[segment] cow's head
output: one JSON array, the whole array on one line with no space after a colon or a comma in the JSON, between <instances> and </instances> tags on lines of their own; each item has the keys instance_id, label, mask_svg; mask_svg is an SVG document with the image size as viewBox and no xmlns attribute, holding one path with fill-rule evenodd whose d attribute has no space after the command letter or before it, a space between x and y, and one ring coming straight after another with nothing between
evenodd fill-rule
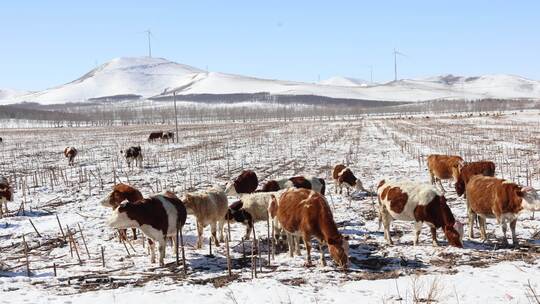
<instances>
[{"instance_id":1,"label":"cow's head","mask_svg":"<svg viewBox=\"0 0 540 304\"><path fill-rule=\"evenodd\" d=\"M112 214L107 223L110 227L118 229L136 228L140 226L138 222L129 216L129 211L133 204L128 202L124 202L114 209Z\"/></svg>"},{"instance_id":2,"label":"cow's head","mask_svg":"<svg viewBox=\"0 0 540 304\"><path fill-rule=\"evenodd\" d=\"M456 182L455 183L455 189L458 196L458 197L462 196L465 192L466 188L465 187L465 183L463 178L461 174L459 174Z\"/></svg>"},{"instance_id":3,"label":"cow's head","mask_svg":"<svg viewBox=\"0 0 540 304\"><path fill-rule=\"evenodd\" d=\"M522 207L527 210L532 211L540 211L540 198L537 192L534 188L530 187L522 187L521 189L517 189L516 192L517 196L521 197L522 199Z\"/></svg>"},{"instance_id":4,"label":"cow's head","mask_svg":"<svg viewBox=\"0 0 540 304\"><path fill-rule=\"evenodd\" d=\"M335 263L340 267L344 269L348 268L349 259L348 255L349 249L348 237L342 235L341 234L337 240L329 240L328 246L330 254Z\"/></svg>"},{"instance_id":5,"label":"cow's head","mask_svg":"<svg viewBox=\"0 0 540 304\"><path fill-rule=\"evenodd\" d=\"M3 198L4 199L8 201L12 201L13 199L13 190L9 185L5 184L0 184L0 202ZM1 209L1 205L0 207Z\"/></svg>"},{"instance_id":6,"label":"cow's head","mask_svg":"<svg viewBox=\"0 0 540 304\"><path fill-rule=\"evenodd\" d=\"M230 181L226 184L225 191L226 195L231 196L237 196L238 194L236 190L235 183L234 181Z\"/></svg>"},{"instance_id":7,"label":"cow's head","mask_svg":"<svg viewBox=\"0 0 540 304\"><path fill-rule=\"evenodd\" d=\"M124 184L118 184L114 186L112 193L111 191L105 198L100 201L100 204L105 207L115 208L125 201L135 202L143 199L142 194L136 189L128 185Z\"/></svg>"}]
</instances>

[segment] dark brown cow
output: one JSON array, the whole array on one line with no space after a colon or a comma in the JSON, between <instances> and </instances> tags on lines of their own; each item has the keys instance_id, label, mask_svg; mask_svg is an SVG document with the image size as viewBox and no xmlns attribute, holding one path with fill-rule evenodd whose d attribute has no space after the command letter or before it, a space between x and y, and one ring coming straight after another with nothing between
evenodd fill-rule
<instances>
[{"instance_id":1,"label":"dark brown cow","mask_svg":"<svg viewBox=\"0 0 540 304\"><path fill-rule=\"evenodd\" d=\"M479 161L467 163L463 166L458 177L457 181L455 185L456 192L459 197L465 194L465 189L466 185L472 176L477 175L489 176L493 177L495 174L495 164L490 161Z\"/></svg>"},{"instance_id":2,"label":"dark brown cow","mask_svg":"<svg viewBox=\"0 0 540 304\"><path fill-rule=\"evenodd\" d=\"M501 224L504 238L503 243L508 244L506 237L507 223L510 223L513 245L518 246L515 230L518 216L523 210L534 211L540 211L540 199L535 189L531 187L523 187L511 182L493 177L488 177L480 175L474 175L470 179L466 186L466 192L469 220L469 237L473 239L473 223L474 219L478 214L482 240L487 240L486 230L486 218L496 218L497 222Z\"/></svg>"},{"instance_id":3,"label":"dark brown cow","mask_svg":"<svg viewBox=\"0 0 540 304\"><path fill-rule=\"evenodd\" d=\"M0 177L0 218L3 217L4 213L4 206L5 208L5 213L9 212L7 204L8 201L13 201L13 189L10 184L8 180L4 177Z\"/></svg>"},{"instance_id":4,"label":"dark brown cow","mask_svg":"<svg viewBox=\"0 0 540 304\"><path fill-rule=\"evenodd\" d=\"M393 220L411 221L415 222L415 238L412 244L417 245L422 226L425 221L431 228L432 242L434 246L438 246L436 231L437 228L442 228L447 238L450 245L457 247L463 247L462 241L463 227L461 223L456 221L448 205L444 196L432 185L409 181L389 182L384 180L380 182L377 190L380 208L380 219L384 225L384 235L386 240L389 244L393 244L390 235L390 225Z\"/></svg>"},{"instance_id":5,"label":"dark brown cow","mask_svg":"<svg viewBox=\"0 0 540 304\"><path fill-rule=\"evenodd\" d=\"M330 254L333 259L340 267L348 268L348 240L339 233L330 208L323 195L314 191L307 189L289 189L281 195L278 202L272 201L269 208L269 212L272 217L276 217L280 224L287 234L287 240L289 244L289 253L292 257L295 251L299 253L298 236L303 238L307 253L307 261L306 265L311 266L311 237L313 236L319 240L320 260L322 265L326 265L324 256L323 243L328 245Z\"/></svg>"},{"instance_id":6,"label":"dark brown cow","mask_svg":"<svg viewBox=\"0 0 540 304\"><path fill-rule=\"evenodd\" d=\"M67 159L68 157L68 164L69 166L73 166L74 164L74 160L78 153L77 149L73 147L66 147L64 150L64 155Z\"/></svg>"},{"instance_id":7,"label":"dark brown cow","mask_svg":"<svg viewBox=\"0 0 540 304\"><path fill-rule=\"evenodd\" d=\"M243 170L238 177L228 183L225 190L225 193L230 196L236 196L241 194L254 193L258 186L258 180L257 176L255 172L251 170Z\"/></svg>"},{"instance_id":8,"label":"dark brown cow","mask_svg":"<svg viewBox=\"0 0 540 304\"><path fill-rule=\"evenodd\" d=\"M166 140L168 144L169 140L174 140L174 133L172 132L163 132L162 137L161 136L162 141Z\"/></svg>"},{"instance_id":9,"label":"dark brown cow","mask_svg":"<svg viewBox=\"0 0 540 304\"><path fill-rule=\"evenodd\" d=\"M159 264L163 267L164 261L167 237L173 237L173 243L176 239L177 231L182 229L186 221L187 215L186 209L182 201L173 194L169 192L162 195L156 195L140 201L123 203L119 206L115 208L111 217L108 222L109 226L119 229L138 228L150 239L154 241L149 243L151 252L151 262L155 264L155 248L154 242L158 243L159 249ZM176 248L176 244L172 245Z\"/></svg>"},{"instance_id":10,"label":"dark brown cow","mask_svg":"<svg viewBox=\"0 0 540 304\"><path fill-rule=\"evenodd\" d=\"M148 142L152 142L156 140L157 139L162 139L163 133L162 131L159 131L155 132L151 132L148 138Z\"/></svg>"},{"instance_id":11,"label":"dark brown cow","mask_svg":"<svg viewBox=\"0 0 540 304\"><path fill-rule=\"evenodd\" d=\"M296 188L310 189L320 193L324 195L326 185L324 180L325 179L311 176L295 176L295 177L279 179L280 180L270 180L262 187L261 192L273 192L293 187Z\"/></svg>"},{"instance_id":12,"label":"dark brown cow","mask_svg":"<svg viewBox=\"0 0 540 304\"><path fill-rule=\"evenodd\" d=\"M362 182L352 173L351 169L342 164L337 164L339 165L334 166L332 173L333 181L334 179L335 192L338 193L339 188L339 194L342 194L342 188L344 185L347 189L347 194L349 195L350 188L353 188L354 190L365 191Z\"/></svg>"},{"instance_id":13,"label":"dark brown cow","mask_svg":"<svg viewBox=\"0 0 540 304\"><path fill-rule=\"evenodd\" d=\"M446 192L443 186L441 181L448 179L453 179L455 183L457 181L460 170L464 163L463 159L459 156L447 155L442 155L434 154L427 157L427 162L432 184L438 182L440 186L443 193Z\"/></svg>"},{"instance_id":14,"label":"dark brown cow","mask_svg":"<svg viewBox=\"0 0 540 304\"><path fill-rule=\"evenodd\" d=\"M144 198L140 191L131 186L121 183L114 186L112 192L99 203L102 205L114 209L119 206L122 202L126 201L131 202L135 202L143 200ZM125 239L127 236L126 229L120 229L119 234L121 239ZM136 240L137 238L137 233L136 229L133 229L133 239Z\"/></svg>"}]
</instances>

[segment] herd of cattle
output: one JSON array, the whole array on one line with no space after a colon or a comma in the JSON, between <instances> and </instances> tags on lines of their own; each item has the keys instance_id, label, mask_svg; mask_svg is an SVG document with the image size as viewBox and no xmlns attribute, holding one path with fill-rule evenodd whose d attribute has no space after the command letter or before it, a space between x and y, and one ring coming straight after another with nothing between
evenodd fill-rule
<instances>
[{"instance_id":1,"label":"herd of cattle","mask_svg":"<svg viewBox=\"0 0 540 304\"><path fill-rule=\"evenodd\" d=\"M203 231L206 226L211 226L211 239L217 247L224 240L224 226L228 221L242 223L246 228L244 238L249 238L256 222L267 221L272 224L272 237L275 242L287 242L290 256L300 255L300 240L302 240L307 253L307 265L311 265L311 240L314 236L319 242L321 264L325 265L323 246L327 245L331 257L337 265L344 268L348 267L348 237L339 232L330 207L325 197L326 183L323 178L308 176L298 176L268 181L259 188L259 181L255 172L244 169L240 175L223 186L218 186L180 196L170 191L144 198L140 191L126 184L117 184L101 202L103 206L111 208L113 212L107 224L118 230L121 238L127 238L127 228L133 228L133 238L137 237L137 228L148 238L152 264L155 262L155 243L158 244L160 265L164 265L166 241L181 232L189 214L195 216L198 238L196 247L201 248L203 244ZM495 218L502 227L503 241L507 245L506 234L508 222L511 229L513 245L518 246L515 230L518 215L522 210L540 211L540 199L535 189L494 177L495 165L492 161L466 162L459 156L443 155L431 155L426 159L432 184L403 180L392 181L385 179L379 182L377 189L379 208L379 226L383 223L385 240L391 245L390 226L392 221L397 220L414 222L415 232L414 245L418 244L419 234L424 223L430 227L433 245L438 245L436 230L441 227L450 246L463 247L463 224L456 220L446 200L442 180L453 180L457 195L466 197L469 238L473 238L474 221L478 221L482 239L486 240L486 218ZM331 172L336 193L342 193L343 187L354 192L366 191L361 182L348 167L338 163ZM13 200L13 190L6 178L0 178L0 217L3 213L3 204ZM142 153L140 146L122 151L129 167L134 160L138 166L142 166ZM72 166L78 151L73 147L68 147L63 152ZM238 197L238 200L229 205L228 196Z\"/></svg>"}]
</instances>

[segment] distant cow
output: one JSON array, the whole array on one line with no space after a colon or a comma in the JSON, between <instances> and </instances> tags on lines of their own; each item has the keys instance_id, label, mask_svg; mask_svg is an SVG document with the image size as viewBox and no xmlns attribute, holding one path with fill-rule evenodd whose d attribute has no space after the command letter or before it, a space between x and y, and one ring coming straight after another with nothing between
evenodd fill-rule
<instances>
[{"instance_id":1,"label":"distant cow","mask_svg":"<svg viewBox=\"0 0 540 304\"><path fill-rule=\"evenodd\" d=\"M8 201L13 201L13 189L10 184L8 180L4 177L0 177L0 218L3 217L4 213L4 208L5 210L5 214L9 212L7 204Z\"/></svg>"},{"instance_id":2,"label":"distant cow","mask_svg":"<svg viewBox=\"0 0 540 304\"><path fill-rule=\"evenodd\" d=\"M468 208L469 222L469 237L473 239L473 221L477 214L479 217L481 236L484 241L487 239L486 230L486 218L496 218L497 222L501 224L504 238L503 243L508 244L506 237L507 223L510 223L513 245L518 246L515 230L519 213L525 210L532 211L540 211L540 199L536 190L531 187L523 187L509 181L493 177L489 177L478 175L471 177L466 186L466 195Z\"/></svg>"},{"instance_id":3,"label":"distant cow","mask_svg":"<svg viewBox=\"0 0 540 304\"><path fill-rule=\"evenodd\" d=\"M109 222L110 226L117 229L138 228L150 239L154 241L149 243L151 252L151 262L155 264L155 248L154 242L158 243L159 249L159 264L163 267L164 261L167 237L172 237L175 243L177 230L181 230L185 224L187 215L185 205L173 194L169 192L164 194L155 196L135 202L131 202L123 203L114 210Z\"/></svg>"},{"instance_id":4,"label":"distant cow","mask_svg":"<svg viewBox=\"0 0 540 304\"><path fill-rule=\"evenodd\" d=\"M133 146L124 151L121 150L120 153L123 153L129 168L131 168L131 164L134 160L135 161L135 165L141 168L142 168L143 157L142 153L141 148L140 146Z\"/></svg>"},{"instance_id":5,"label":"distant cow","mask_svg":"<svg viewBox=\"0 0 540 304\"><path fill-rule=\"evenodd\" d=\"M156 140L157 139L162 139L163 133L162 131L157 131L159 132L151 132L148 138L148 142L152 142Z\"/></svg>"},{"instance_id":6,"label":"distant cow","mask_svg":"<svg viewBox=\"0 0 540 304\"><path fill-rule=\"evenodd\" d=\"M493 177L495 174L495 164L490 161L479 161L467 163L463 166L458 177L457 181L455 185L456 192L459 197L465 194L465 189L466 185L472 176L477 175L489 176Z\"/></svg>"},{"instance_id":7,"label":"distant cow","mask_svg":"<svg viewBox=\"0 0 540 304\"><path fill-rule=\"evenodd\" d=\"M277 199L276 196L279 197L278 192L256 192L258 193L247 194L242 196L239 201L237 201L230 205L226 218L228 220L233 220L237 222L242 223L246 226L246 231L244 239L249 239L253 226L254 222L269 220L268 211L269 206L272 201Z\"/></svg>"},{"instance_id":8,"label":"distant cow","mask_svg":"<svg viewBox=\"0 0 540 304\"><path fill-rule=\"evenodd\" d=\"M275 216L287 234L287 239L289 246L289 254L293 256L294 252L299 253L298 236L303 238L307 253L307 261L306 265L311 266L311 237L314 236L319 241L320 259L322 265L326 265L323 247L324 242L328 245L330 254L333 259L341 268L348 268L348 241L338 230L330 208L324 196L312 190L306 189L290 189L282 193L278 202L273 201L269 208L270 216Z\"/></svg>"},{"instance_id":9,"label":"distant cow","mask_svg":"<svg viewBox=\"0 0 540 304\"><path fill-rule=\"evenodd\" d=\"M380 219L384 225L384 237L389 244L393 244L390 235L390 225L393 220L411 221L415 222L415 232L414 245L417 245L422 226L424 222L431 227L432 241L434 247L438 245L436 233L436 228L442 228L450 245L457 247L463 247L462 241L463 227L461 223L456 221L448 205L444 196L432 185L408 181L391 182L383 180L379 184L377 191L378 195L380 211Z\"/></svg>"},{"instance_id":10,"label":"distant cow","mask_svg":"<svg viewBox=\"0 0 540 304\"><path fill-rule=\"evenodd\" d=\"M342 194L342 188L344 185L347 189L347 194L349 194L349 188L353 188L354 190L365 191L362 182L352 173L351 169L342 164L339 164L333 167L332 176L334 181L335 191L337 193L339 188L339 194Z\"/></svg>"},{"instance_id":11,"label":"distant cow","mask_svg":"<svg viewBox=\"0 0 540 304\"><path fill-rule=\"evenodd\" d=\"M113 209L117 208L122 202L127 201L132 203L143 200L143 196L140 191L131 186L121 183L114 186L112 191L100 202L103 206L112 208ZM126 230L120 230L120 238L124 240L127 236ZM133 229L133 239L136 241L137 237L136 229Z\"/></svg>"},{"instance_id":12,"label":"distant cow","mask_svg":"<svg viewBox=\"0 0 540 304\"><path fill-rule=\"evenodd\" d=\"M427 162L432 184L438 182L440 186L443 193L446 192L442 184L441 180L452 179L456 182L457 181L460 170L464 163L463 159L459 156L447 155L440 155L435 154L427 156Z\"/></svg>"},{"instance_id":13,"label":"distant cow","mask_svg":"<svg viewBox=\"0 0 540 304\"><path fill-rule=\"evenodd\" d=\"M174 133L172 132L163 132L161 137L162 141L166 140L168 144L169 140L174 140Z\"/></svg>"},{"instance_id":14,"label":"distant cow","mask_svg":"<svg viewBox=\"0 0 540 304\"><path fill-rule=\"evenodd\" d=\"M219 242L224 240L223 231L223 227L225 223L225 219L228 209L228 201L226 196L222 189L216 188L209 188L211 189L190 193L186 193L183 200L189 214L195 215L197 222L197 229L198 235L197 248L201 248L203 244L203 230L207 225L211 225L211 233L217 247L219 246ZM219 227L219 240L218 240L216 231Z\"/></svg>"},{"instance_id":15,"label":"distant cow","mask_svg":"<svg viewBox=\"0 0 540 304\"><path fill-rule=\"evenodd\" d=\"M279 179L280 180L271 180L266 183L262 188L261 192L271 192L289 188L293 187L296 188L310 189L320 193L324 195L326 186L323 178L321 178L310 176L295 176L295 177Z\"/></svg>"},{"instance_id":16,"label":"distant cow","mask_svg":"<svg viewBox=\"0 0 540 304\"><path fill-rule=\"evenodd\" d=\"M68 164L69 166L73 166L74 164L74 160L78 153L77 149L73 147L66 147L64 150L64 155L67 159L68 157Z\"/></svg>"},{"instance_id":17,"label":"distant cow","mask_svg":"<svg viewBox=\"0 0 540 304\"><path fill-rule=\"evenodd\" d=\"M228 183L225 190L225 193L230 196L237 196L241 194L253 193L257 189L258 185L258 180L257 176L255 172L251 170L243 170L236 178Z\"/></svg>"},{"instance_id":18,"label":"distant cow","mask_svg":"<svg viewBox=\"0 0 540 304\"><path fill-rule=\"evenodd\" d=\"M1 136L0 139L0 144L3 143L3 140Z\"/></svg>"}]
</instances>

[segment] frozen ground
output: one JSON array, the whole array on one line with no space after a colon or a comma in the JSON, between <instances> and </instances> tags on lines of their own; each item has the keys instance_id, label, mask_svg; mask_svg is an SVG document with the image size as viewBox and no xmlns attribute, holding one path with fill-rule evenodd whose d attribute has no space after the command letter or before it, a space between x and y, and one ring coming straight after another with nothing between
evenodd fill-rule
<instances>
[{"instance_id":1,"label":"frozen ground","mask_svg":"<svg viewBox=\"0 0 540 304\"><path fill-rule=\"evenodd\" d=\"M521 249L502 248L497 238L503 235L492 219L488 221L489 243L465 239L465 249L449 248L444 240L438 249L431 246L428 228L424 229L419 246L412 246L412 224L396 222L393 227L394 246L387 246L377 224L374 198L355 200L335 193L329 174L332 166L340 162L348 163L368 187L372 188L383 178L407 178L425 181L429 180L423 159L426 154L434 152L462 154L467 160L492 159L498 164L497 175L540 187L540 134L538 113L528 112L515 115L463 118L444 117L392 119L373 118L356 121L310 121L182 125L179 144L146 143L148 132L161 127L135 126L103 128L21 129L5 129L1 131L4 142L0 147L0 172L16 183L15 202L9 203L11 213L0 221L0 303L94 303L98 302L129 303L147 301L201 303L407 303L426 301L431 290L438 303L529 303L527 283L540 292L539 266L540 221L527 214L522 215L517 225ZM351 236L351 270L347 273L340 272L330 263L325 267L304 268L304 257L291 258L281 249L268 265L266 223L256 224L256 231L261 240L262 271L252 281L250 269L251 242L245 242L246 260L240 242L243 226L231 224L232 235L233 277L227 277L225 246L214 248L210 257L208 245L199 250L195 250L195 220L190 216L184 231L188 271L187 278L176 268L171 248L167 248L166 267L160 268L151 264L140 239L125 247L104 223L111 211L97 204L110 190L115 181L130 182L147 195L180 186L184 192L224 183L243 168L251 168L257 172L260 180L302 174L312 174L324 177L329 185L327 195L334 210L334 216L342 232ZM141 143L145 157L143 169L128 170L119 153L122 148ZM448 199L455 216L464 223L466 214L464 202L447 183ZM68 225L77 243L81 262L64 242L55 216L59 218L65 234ZM70 144L81 150L74 167L69 168L61 151ZM26 276L23 234L28 245L31 277ZM105 268L100 258L104 247ZM35 232L29 220L33 222L40 234ZM57 264L57 277L53 271L53 264ZM88 253L82 239L83 234L88 248Z\"/></svg>"}]
</instances>

